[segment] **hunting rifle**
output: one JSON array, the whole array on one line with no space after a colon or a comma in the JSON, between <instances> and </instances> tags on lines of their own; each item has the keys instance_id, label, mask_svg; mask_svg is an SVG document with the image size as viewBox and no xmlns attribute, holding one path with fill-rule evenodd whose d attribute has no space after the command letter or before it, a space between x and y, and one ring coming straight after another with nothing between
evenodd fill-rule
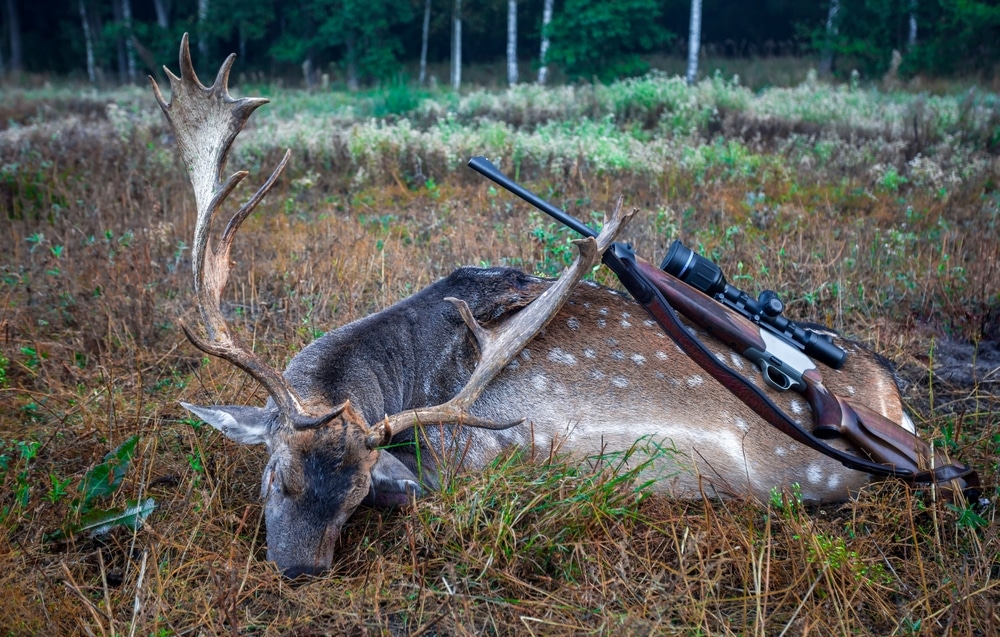
<instances>
[{"instance_id":1,"label":"hunting rifle","mask_svg":"<svg viewBox=\"0 0 1000 637\"><path fill-rule=\"evenodd\" d=\"M824 335L795 325L780 316L780 300L764 293L756 303L760 311L748 307L749 296L727 284L716 265L675 242L662 265L697 284L693 286L636 256L631 245L616 242L603 254L603 262L616 274L622 285L691 358L765 420L795 440L841 462L844 466L879 476L898 478L911 483L937 483L963 478L967 488L974 491L979 481L972 467L955 461L942 466L925 467L936 459L929 444L912 433L869 408L829 392L822 383L822 376L807 354L818 357L832 367L840 368L846 354ZM717 359L678 319L674 307L690 320L759 366L766 383L777 391L794 390L803 395L812 409L815 426L809 432L777 407L759 388ZM511 180L484 157L473 157L468 166L585 237L597 237L596 231ZM831 447L823 441L842 436L868 458ZM699 288L717 292L722 298L712 298ZM779 316L785 323L765 320ZM698 262L693 271L688 265Z\"/></svg>"}]
</instances>

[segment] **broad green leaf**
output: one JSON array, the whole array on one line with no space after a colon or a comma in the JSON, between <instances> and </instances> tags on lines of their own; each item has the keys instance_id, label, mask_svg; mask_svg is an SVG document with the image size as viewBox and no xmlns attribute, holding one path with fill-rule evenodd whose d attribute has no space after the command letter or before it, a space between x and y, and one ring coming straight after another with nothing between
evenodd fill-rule
<instances>
[{"instance_id":1,"label":"broad green leaf","mask_svg":"<svg viewBox=\"0 0 1000 637\"><path fill-rule=\"evenodd\" d=\"M93 536L99 536L107 533L116 526L122 526L134 530L152 513L156 506L155 499L149 498L140 503L134 500L128 501L126 508L114 508L106 510L95 510L82 517L79 523L70 527L69 535L75 535L85 532Z\"/></svg>"},{"instance_id":2,"label":"broad green leaf","mask_svg":"<svg viewBox=\"0 0 1000 637\"><path fill-rule=\"evenodd\" d=\"M115 449L106 455L102 463L97 465L88 471L80 485L79 490L83 496L73 503L80 513L86 513L97 500L109 496L120 486L135 450L139 438L137 434L130 437Z\"/></svg>"}]
</instances>

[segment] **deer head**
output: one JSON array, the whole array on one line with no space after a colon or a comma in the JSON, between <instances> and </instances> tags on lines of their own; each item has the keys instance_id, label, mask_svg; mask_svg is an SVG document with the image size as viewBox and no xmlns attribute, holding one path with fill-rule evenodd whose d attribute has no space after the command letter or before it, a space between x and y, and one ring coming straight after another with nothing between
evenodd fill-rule
<instances>
[{"instance_id":1,"label":"deer head","mask_svg":"<svg viewBox=\"0 0 1000 637\"><path fill-rule=\"evenodd\" d=\"M379 449L396 435L422 423L504 430L521 422L494 422L477 418L468 411L487 385L555 315L584 274L593 267L632 214L621 213L621 201L599 237L577 242L580 255L558 280L526 308L490 330L480 325L464 300L450 298L478 343L481 359L468 382L458 395L440 406L407 410L371 424L347 400L334 404L313 392L303 397L281 372L266 363L231 332L223 316L222 297L231 273L230 253L236 232L278 179L290 156L289 150L256 194L236 210L213 246L212 223L232 192L248 173L241 170L221 180L231 146L254 111L268 101L261 98L232 98L227 84L235 54L225 59L212 86L205 87L194 72L186 33L179 48L180 77L165 69L170 82L171 99L168 103L151 77L154 94L172 128L183 161L189 173L197 205L197 218L192 249L194 284L204 337L183 325L184 333L199 350L232 363L259 382L270 395L265 407L181 404L188 410L238 443L267 445L270 456L262 481L269 558L289 577L319 572L329 567L342 525L365 499L382 505L403 503L421 490L420 479L400 461Z\"/></svg>"}]
</instances>

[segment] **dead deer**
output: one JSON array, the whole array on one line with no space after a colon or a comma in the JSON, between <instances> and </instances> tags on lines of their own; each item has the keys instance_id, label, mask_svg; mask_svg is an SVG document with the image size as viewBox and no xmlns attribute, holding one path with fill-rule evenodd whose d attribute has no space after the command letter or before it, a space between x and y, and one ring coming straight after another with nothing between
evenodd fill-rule
<instances>
[{"instance_id":1,"label":"dead deer","mask_svg":"<svg viewBox=\"0 0 1000 637\"><path fill-rule=\"evenodd\" d=\"M805 501L842 501L866 485L870 478L789 440L729 394L678 349L631 299L582 279L632 215L617 209L598 238L579 242L579 258L556 282L505 268L463 268L385 310L327 333L297 354L283 373L265 363L230 331L223 317L222 296L230 275L230 250L239 226L273 186L288 160L288 152L262 187L233 216L215 244L209 238L215 215L247 173L243 170L221 181L231 145L253 112L268 100L257 98L232 99L227 86L234 54L223 63L213 85L205 88L194 73L186 34L180 46L180 78L167 71L172 97L168 104L151 77L155 97L170 123L198 202L192 266L204 337L185 327L188 338L202 351L229 361L264 385L270 397L264 406L182 405L238 443L267 445L270 455L262 480L269 558L289 578L329 568L342 526L361 503L385 507L407 503L412 495L441 487L441 476L458 469L475 470L514 448L553 449L579 454L633 451L635 463L649 458L656 489L679 498L750 496L766 500L773 490L798 486ZM850 355L842 370L826 372L827 387L911 428L887 362L854 343L837 338ZM767 390L777 404L803 422L810 422L810 408L799 395ZM734 352L703 334L719 356L762 386L759 373Z\"/></svg>"}]
</instances>

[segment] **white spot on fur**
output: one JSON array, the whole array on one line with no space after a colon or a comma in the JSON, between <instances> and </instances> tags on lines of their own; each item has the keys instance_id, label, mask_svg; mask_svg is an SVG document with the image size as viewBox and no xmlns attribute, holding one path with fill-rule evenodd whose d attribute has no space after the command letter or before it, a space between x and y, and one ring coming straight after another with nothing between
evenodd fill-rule
<instances>
[{"instance_id":1,"label":"white spot on fur","mask_svg":"<svg viewBox=\"0 0 1000 637\"><path fill-rule=\"evenodd\" d=\"M742 418L736 416L735 421L735 426L740 430L744 432L749 432L750 428L748 423Z\"/></svg>"},{"instance_id":2,"label":"white spot on fur","mask_svg":"<svg viewBox=\"0 0 1000 637\"><path fill-rule=\"evenodd\" d=\"M601 381L605 376L603 371L596 369L590 370L590 377L594 380Z\"/></svg>"},{"instance_id":3,"label":"white spot on fur","mask_svg":"<svg viewBox=\"0 0 1000 637\"><path fill-rule=\"evenodd\" d=\"M664 362L668 358L666 353L662 351L657 351L656 353L656 357L660 360L664 360Z\"/></svg>"},{"instance_id":4,"label":"white spot on fur","mask_svg":"<svg viewBox=\"0 0 1000 637\"><path fill-rule=\"evenodd\" d=\"M599 309L598 314L602 316L606 316L610 313L607 307L603 307Z\"/></svg>"},{"instance_id":5,"label":"white spot on fur","mask_svg":"<svg viewBox=\"0 0 1000 637\"><path fill-rule=\"evenodd\" d=\"M845 389L848 394L852 396L856 394L856 390L853 386L849 385L848 384Z\"/></svg>"},{"instance_id":6,"label":"white spot on fur","mask_svg":"<svg viewBox=\"0 0 1000 637\"><path fill-rule=\"evenodd\" d=\"M809 483L814 484L819 484L824 480L824 475L821 467L817 464L810 464L806 472L806 477Z\"/></svg>"},{"instance_id":7,"label":"white spot on fur","mask_svg":"<svg viewBox=\"0 0 1000 637\"><path fill-rule=\"evenodd\" d=\"M828 479L827 482L828 489L832 491L837 489L841 483L840 475L836 473L832 473Z\"/></svg>"},{"instance_id":8,"label":"white spot on fur","mask_svg":"<svg viewBox=\"0 0 1000 637\"><path fill-rule=\"evenodd\" d=\"M622 312L621 316L622 316L623 319L627 319L631 317L631 314L627 312Z\"/></svg>"},{"instance_id":9,"label":"white spot on fur","mask_svg":"<svg viewBox=\"0 0 1000 637\"><path fill-rule=\"evenodd\" d=\"M626 354L621 350L613 350L611 353L611 358L615 360L624 360Z\"/></svg>"},{"instance_id":10,"label":"white spot on fur","mask_svg":"<svg viewBox=\"0 0 1000 637\"><path fill-rule=\"evenodd\" d=\"M525 360L526 361L530 361L531 359L531 353L529 349L528 348L524 348L521 352L520 354L521 358Z\"/></svg>"},{"instance_id":11,"label":"white spot on fur","mask_svg":"<svg viewBox=\"0 0 1000 637\"><path fill-rule=\"evenodd\" d=\"M540 391L546 391L549 383L547 377L541 374L537 374L530 379L535 390Z\"/></svg>"},{"instance_id":12,"label":"white spot on fur","mask_svg":"<svg viewBox=\"0 0 1000 637\"><path fill-rule=\"evenodd\" d=\"M693 388L697 387L703 384L704 380L702 376L696 374L691 376L686 379L686 383L688 387Z\"/></svg>"},{"instance_id":13,"label":"white spot on fur","mask_svg":"<svg viewBox=\"0 0 1000 637\"><path fill-rule=\"evenodd\" d=\"M519 368L520 364L515 358L508 364L507 369L512 371ZM429 382L427 384L428 386L424 389L428 394L430 390L429 387Z\"/></svg>"},{"instance_id":14,"label":"white spot on fur","mask_svg":"<svg viewBox=\"0 0 1000 637\"><path fill-rule=\"evenodd\" d=\"M790 402L790 408L794 414L802 414L804 410L804 406L800 401L796 399L792 399Z\"/></svg>"},{"instance_id":15,"label":"white spot on fur","mask_svg":"<svg viewBox=\"0 0 1000 637\"><path fill-rule=\"evenodd\" d=\"M607 339L607 344L611 347L615 347L619 344L618 343L616 339L612 337Z\"/></svg>"},{"instance_id":16,"label":"white spot on fur","mask_svg":"<svg viewBox=\"0 0 1000 637\"><path fill-rule=\"evenodd\" d=\"M570 366L576 365L577 361L576 357L570 353L564 351L560 348L553 348L548 355L548 359L553 362Z\"/></svg>"},{"instance_id":17,"label":"white spot on fur","mask_svg":"<svg viewBox=\"0 0 1000 637\"><path fill-rule=\"evenodd\" d=\"M584 308L589 308L591 307L591 303L589 302L584 302L583 305Z\"/></svg>"},{"instance_id":18,"label":"white spot on fur","mask_svg":"<svg viewBox=\"0 0 1000 637\"><path fill-rule=\"evenodd\" d=\"M662 381L667 379L662 371L656 371L654 375L657 379Z\"/></svg>"},{"instance_id":19,"label":"white spot on fur","mask_svg":"<svg viewBox=\"0 0 1000 637\"><path fill-rule=\"evenodd\" d=\"M599 319L598 318L597 323L598 328L602 329L606 327L606 320L604 319Z\"/></svg>"},{"instance_id":20,"label":"white spot on fur","mask_svg":"<svg viewBox=\"0 0 1000 637\"><path fill-rule=\"evenodd\" d=\"M783 447L780 446L775 448L775 455L780 456L778 457L783 457L787 454L787 450Z\"/></svg>"},{"instance_id":21,"label":"white spot on fur","mask_svg":"<svg viewBox=\"0 0 1000 637\"><path fill-rule=\"evenodd\" d=\"M595 359L596 357L596 352L592 349L588 348L583 351L583 355L587 358L590 359Z\"/></svg>"},{"instance_id":22,"label":"white spot on fur","mask_svg":"<svg viewBox=\"0 0 1000 637\"><path fill-rule=\"evenodd\" d=\"M630 358L636 365L640 366L645 364L646 358L642 355L638 353L633 353Z\"/></svg>"},{"instance_id":23,"label":"white spot on fur","mask_svg":"<svg viewBox=\"0 0 1000 637\"><path fill-rule=\"evenodd\" d=\"M647 327L656 327L658 324L654 321L650 319L647 319L643 321L643 325Z\"/></svg>"},{"instance_id":24,"label":"white spot on fur","mask_svg":"<svg viewBox=\"0 0 1000 637\"><path fill-rule=\"evenodd\" d=\"M629 321L625 320L621 320L620 324L623 329L627 329L631 327L632 325Z\"/></svg>"},{"instance_id":25,"label":"white spot on fur","mask_svg":"<svg viewBox=\"0 0 1000 637\"><path fill-rule=\"evenodd\" d=\"M624 388L628 386L628 381L625 377L621 376L615 376L611 378L611 383L616 387L620 388Z\"/></svg>"},{"instance_id":26,"label":"white spot on fur","mask_svg":"<svg viewBox=\"0 0 1000 637\"><path fill-rule=\"evenodd\" d=\"M731 351L730 354L730 359L734 367L741 370L744 366L743 357L736 353Z\"/></svg>"},{"instance_id":27,"label":"white spot on fur","mask_svg":"<svg viewBox=\"0 0 1000 637\"><path fill-rule=\"evenodd\" d=\"M567 321L567 327L572 331L578 331L580 327L580 321L575 317L570 317Z\"/></svg>"}]
</instances>

